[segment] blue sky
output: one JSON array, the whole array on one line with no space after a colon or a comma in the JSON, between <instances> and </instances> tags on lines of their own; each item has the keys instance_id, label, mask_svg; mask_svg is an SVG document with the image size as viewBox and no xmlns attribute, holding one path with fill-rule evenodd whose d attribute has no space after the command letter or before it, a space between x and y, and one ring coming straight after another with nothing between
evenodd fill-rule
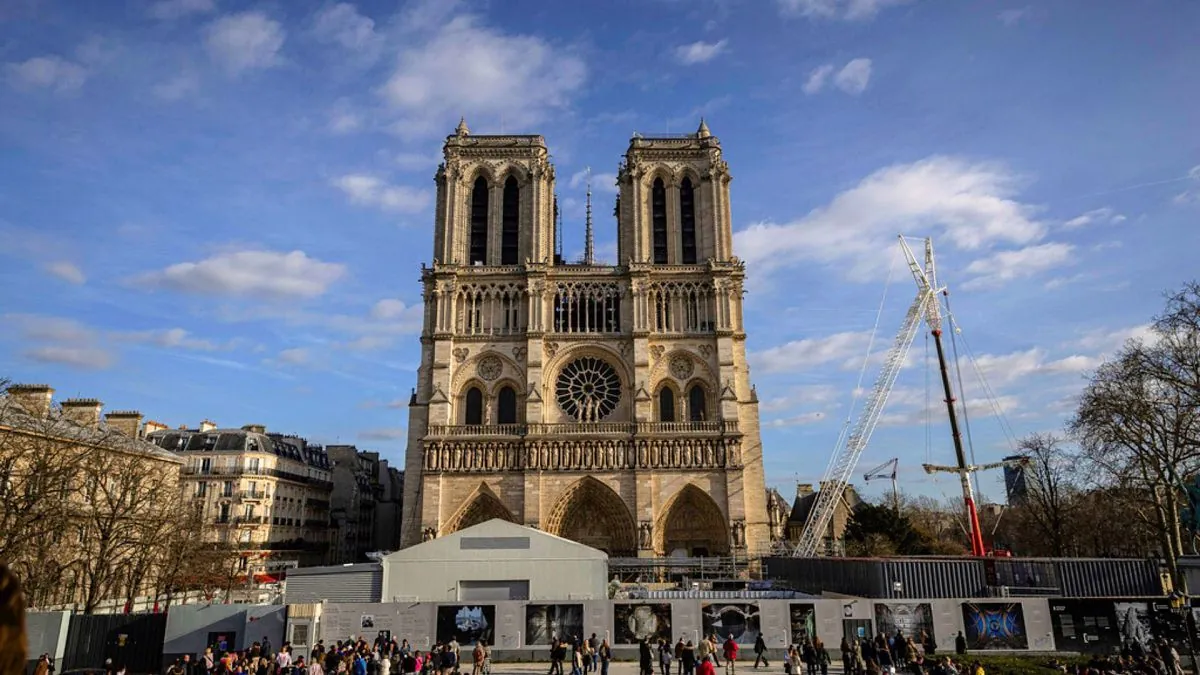
<instances>
[{"instance_id":1,"label":"blue sky","mask_svg":"<svg viewBox=\"0 0 1200 675\"><path fill-rule=\"evenodd\" d=\"M933 236L963 338L996 398L993 406L968 360L963 362L974 449L981 462L1009 451L1008 436L1059 428L1087 372L1161 308L1161 293L1195 276L1200 239L1200 96L1197 3L777 0L453 3L2 0L0 9L0 373L16 381L51 383L62 396L92 396L172 425L260 423L324 442L354 443L400 461L418 350L420 263L431 259L433 175L443 139L464 114L475 133L543 133L557 165L568 255L582 249L583 168L594 168L600 254L615 252L611 177L632 133L692 131L704 115L732 165L736 251L748 264L747 322L753 375L762 404L768 480L790 496L794 481L819 478L845 419L885 288L877 349L888 344L915 289L901 267L887 284L899 233ZM919 339L861 469L899 456L904 488L940 497L956 494L953 480L927 480L918 465L953 460L942 411L935 406L927 428L923 337ZM983 480L987 497L999 497L998 475Z\"/></svg>"}]
</instances>

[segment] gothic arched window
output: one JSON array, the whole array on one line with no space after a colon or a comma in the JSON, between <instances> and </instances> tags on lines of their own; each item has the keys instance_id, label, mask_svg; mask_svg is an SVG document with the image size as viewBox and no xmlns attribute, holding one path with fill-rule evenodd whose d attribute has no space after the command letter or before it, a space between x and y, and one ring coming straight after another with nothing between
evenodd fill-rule
<instances>
[{"instance_id":1,"label":"gothic arched window","mask_svg":"<svg viewBox=\"0 0 1200 675\"><path fill-rule=\"evenodd\" d=\"M706 397L703 388L698 384L692 386L688 394L689 412L689 417L691 421L704 421L706 418Z\"/></svg>"},{"instance_id":2,"label":"gothic arched window","mask_svg":"<svg viewBox=\"0 0 1200 675\"><path fill-rule=\"evenodd\" d=\"M665 186L661 178L656 178L652 187L652 214L653 260L654 264L666 264L668 260L666 193Z\"/></svg>"},{"instance_id":3,"label":"gothic arched window","mask_svg":"<svg viewBox=\"0 0 1200 675\"><path fill-rule=\"evenodd\" d=\"M519 223L519 198L520 190L516 178L511 176L505 182L503 193L501 235L501 265L518 265Z\"/></svg>"},{"instance_id":4,"label":"gothic arched window","mask_svg":"<svg viewBox=\"0 0 1200 675\"><path fill-rule=\"evenodd\" d=\"M515 390L509 386L504 386L499 392L497 402L497 424L517 424L517 400Z\"/></svg>"},{"instance_id":5,"label":"gothic arched window","mask_svg":"<svg viewBox=\"0 0 1200 675\"><path fill-rule=\"evenodd\" d=\"M686 264L695 264L697 260L694 189L690 178L684 177L680 187L680 201L681 255L681 263Z\"/></svg>"},{"instance_id":6,"label":"gothic arched window","mask_svg":"<svg viewBox=\"0 0 1200 675\"><path fill-rule=\"evenodd\" d=\"M476 179L472 191L470 217L470 243L469 260L470 264L487 264L489 198L487 181L482 175Z\"/></svg>"},{"instance_id":7,"label":"gothic arched window","mask_svg":"<svg viewBox=\"0 0 1200 675\"><path fill-rule=\"evenodd\" d=\"M483 392L477 387L471 387L467 392L465 398L465 408L464 423L468 425L478 425L483 424Z\"/></svg>"},{"instance_id":8,"label":"gothic arched window","mask_svg":"<svg viewBox=\"0 0 1200 675\"><path fill-rule=\"evenodd\" d=\"M675 410L675 396L674 392L670 387L664 386L659 393L659 422L672 422L676 421Z\"/></svg>"}]
</instances>

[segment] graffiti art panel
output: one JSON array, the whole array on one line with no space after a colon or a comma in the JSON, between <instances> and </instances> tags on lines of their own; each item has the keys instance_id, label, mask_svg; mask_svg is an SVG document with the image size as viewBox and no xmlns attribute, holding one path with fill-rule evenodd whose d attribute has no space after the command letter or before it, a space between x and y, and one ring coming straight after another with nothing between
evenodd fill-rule
<instances>
[{"instance_id":1,"label":"graffiti art panel","mask_svg":"<svg viewBox=\"0 0 1200 675\"><path fill-rule=\"evenodd\" d=\"M760 624L759 605L752 603L714 603L702 604L702 628L705 635L716 634L722 643L732 637L737 644L754 644L761 631Z\"/></svg>"},{"instance_id":2,"label":"graffiti art panel","mask_svg":"<svg viewBox=\"0 0 1200 675\"><path fill-rule=\"evenodd\" d=\"M968 644L968 649L977 650L1021 650L1028 649L1028 639L1021 603L962 603L962 610L965 630L964 634Z\"/></svg>"},{"instance_id":3,"label":"graffiti art panel","mask_svg":"<svg viewBox=\"0 0 1200 675\"><path fill-rule=\"evenodd\" d=\"M660 638L671 641L671 607L670 603L656 604L632 604L618 603L613 607L614 621L614 644L636 644L645 639L656 640Z\"/></svg>"}]
</instances>

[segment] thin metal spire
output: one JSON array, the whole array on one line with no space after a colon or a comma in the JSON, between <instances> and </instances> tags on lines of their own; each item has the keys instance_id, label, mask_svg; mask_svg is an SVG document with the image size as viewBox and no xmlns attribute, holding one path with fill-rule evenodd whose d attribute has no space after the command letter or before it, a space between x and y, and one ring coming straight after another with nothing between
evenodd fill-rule
<instances>
[{"instance_id":1,"label":"thin metal spire","mask_svg":"<svg viewBox=\"0 0 1200 675\"><path fill-rule=\"evenodd\" d=\"M591 174L590 167L586 167L586 183L587 187L586 194L586 210L585 247L584 262L589 265L594 264L594 244L591 201Z\"/></svg>"}]
</instances>

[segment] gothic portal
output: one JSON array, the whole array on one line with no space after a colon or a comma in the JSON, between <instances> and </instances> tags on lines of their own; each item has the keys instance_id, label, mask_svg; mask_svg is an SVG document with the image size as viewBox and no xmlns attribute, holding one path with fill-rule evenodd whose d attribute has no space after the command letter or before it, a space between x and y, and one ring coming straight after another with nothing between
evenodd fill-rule
<instances>
[{"instance_id":1,"label":"gothic portal","mask_svg":"<svg viewBox=\"0 0 1200 675\"><path fill-rule=\"evenodd\" d=\"M593 263L589 209L587 252L581 262L567 263L556 256L555 171L542 136L472 135L464 122L444 144L444 161L438 168L433 264L423 269L425 318L417 386L411 402L405 479L403 545L407 546L496 517L535 527L623 556L760 554L770 545L757 402L746 363L742 309L743 263L733 256L728 171L719 142L703 123L695 134L666 137L633 136L619 168L617 201L618 265Z\"/></svg>"}]
</instances>

